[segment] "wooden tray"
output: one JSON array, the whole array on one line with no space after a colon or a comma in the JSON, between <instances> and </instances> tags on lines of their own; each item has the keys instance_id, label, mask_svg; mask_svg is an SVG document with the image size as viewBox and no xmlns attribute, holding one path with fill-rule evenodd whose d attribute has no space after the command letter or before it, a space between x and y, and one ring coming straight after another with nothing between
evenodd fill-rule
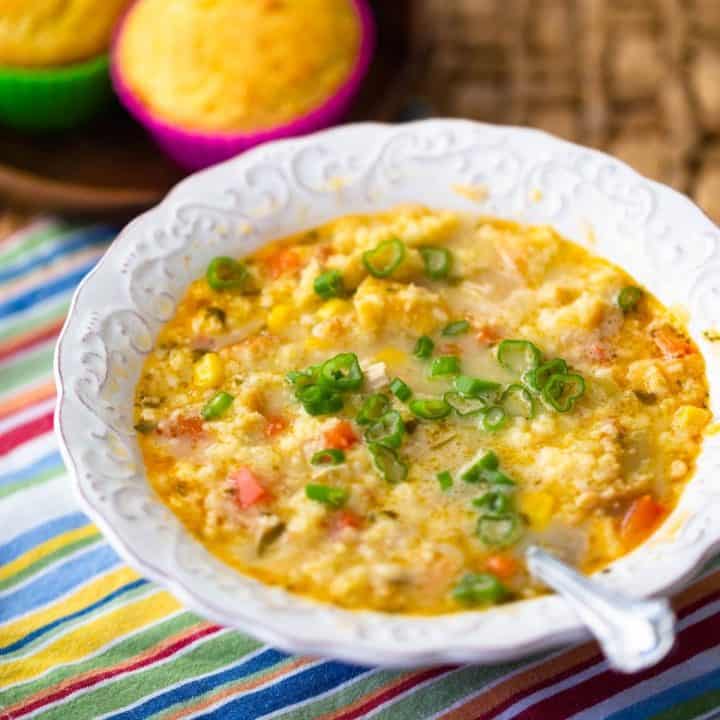
<instances>
[{"instance_id":1,"label":"wooden tray","mask_svg":"<svg viewBox=\"0 0 720 720\"><path fill-rule=\"evenodd\" d=\"M90 127L62 134L27 135L0 128L0 199L15 209L50 211L73 214L128 217L158 202L184 174L161 153L143 131L117 104ZM397 116L403 100L402 87L408 87L410 22L410 0L389 3L379 0L373 3L378 25L378 47L372 67L348 120L389 120Z\"/></svg>"}]
</instances>

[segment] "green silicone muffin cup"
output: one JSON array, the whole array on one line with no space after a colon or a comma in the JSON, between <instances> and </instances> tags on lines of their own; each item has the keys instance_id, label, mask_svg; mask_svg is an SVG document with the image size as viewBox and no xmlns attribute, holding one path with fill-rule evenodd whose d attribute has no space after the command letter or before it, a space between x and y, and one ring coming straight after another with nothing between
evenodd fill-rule
<instances>
[{"instance_id":1,"label":"green silicone muffin cup","mask_svg":"<svg viewBox=\"0 0 720 720\"><path fill-rule=\"evenodd\" d=\"M77 126L85 122L105 107L112 96L107 53L87 61L62 67L30 69L7 67L0 67L0 123L22 130L37 131L62 130Z\"/></svg>"}]
</instances>

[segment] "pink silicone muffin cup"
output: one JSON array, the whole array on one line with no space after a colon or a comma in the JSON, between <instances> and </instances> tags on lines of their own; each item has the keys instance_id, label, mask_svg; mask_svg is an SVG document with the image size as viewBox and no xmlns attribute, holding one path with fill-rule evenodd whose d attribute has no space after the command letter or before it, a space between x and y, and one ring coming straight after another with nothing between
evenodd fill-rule
<instances>
[{"instance_id":1,"label":"pink silicone muffin cup","mask_svg":"<svg viewBox=\"0 0 720 720\"><path fill-rule=\"evenodd\" d=\"M369 67L375 44L375 27L371 12L366 0L352 0L361 25L361 41L358 55L350 75L340 88L320 106L290 122L264 130L241 133L208 133L200 131L185 130L158 117L140 100L123 78L118 55L118 46L124 25L136 2L143 0L136 0L130 6L116 29L111 52L111 75L114 88L120 100L127 110L144 126L164 152L183 168L190 170L198 170L228 159L247 149L266 141L305 134L328 127L339 121L347 111Z\"/></svg>"}]
</instances>

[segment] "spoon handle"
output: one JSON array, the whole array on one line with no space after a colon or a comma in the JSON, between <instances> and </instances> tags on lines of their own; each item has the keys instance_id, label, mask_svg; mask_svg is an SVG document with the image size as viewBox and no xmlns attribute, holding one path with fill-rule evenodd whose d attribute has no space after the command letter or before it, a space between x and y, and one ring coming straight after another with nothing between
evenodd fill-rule
<instances>
[{"instance_id":1,"label":"spoon handle","mask_svg":"<svg viewBox=\"0 0 720 720\"><path fill-rule=\"evenodd\" d=\"M667 599L640 600L621 595L606 588L570 567L539 547L532 545L526 551L527 564L532 575L559 593L597 639L611 668L626 673L635 672L653 665L661 660L672 648L675 638L675 617Z\"/></svg>"}]
</instances>

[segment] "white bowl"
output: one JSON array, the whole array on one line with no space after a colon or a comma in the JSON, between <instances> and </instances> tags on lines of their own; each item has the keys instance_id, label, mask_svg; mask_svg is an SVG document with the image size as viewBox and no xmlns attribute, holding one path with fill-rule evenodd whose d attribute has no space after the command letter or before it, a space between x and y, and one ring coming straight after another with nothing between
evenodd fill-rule
<instances>
[{"instance_id":1,"label":"white bowl","mask_svg":"<svg viewBox=\"0 0 720 720\"><path fill-rule=\"evenodd\" d=\"M168 320L190 281L202 274L213 255L242 255L273 239L348 213L371 212L408 202L553 225L565 236L622 266L668 305L683 305L690 313L692 334L706 357L715 414L720 406L720 355L701 333L720 324L720 232L684 195L644 178L616 159L530 129L491 126L459 120L433 120L397 126L362 124L341 127L304 138L271 143L183 181L156 207L130 223L78 289L57 347L55 371L60 392L55 423L63 455L84 507L128 563L168 588L190 608L217 622L239 628L289 651L325 655L373 665L400 666L454 662L500 661L588 636L582 625L558 596L548 596L487 610L430 617L418 617L343 610L301 598L240 575L210 555L156 497L147 482L132 423L134 385L159 328ZM706 439L695 474L673 514L651 540L598 576L602 582L637 596L667 592L684 582L720 544L720 434Z\"/></svg>"}]
</instances>

